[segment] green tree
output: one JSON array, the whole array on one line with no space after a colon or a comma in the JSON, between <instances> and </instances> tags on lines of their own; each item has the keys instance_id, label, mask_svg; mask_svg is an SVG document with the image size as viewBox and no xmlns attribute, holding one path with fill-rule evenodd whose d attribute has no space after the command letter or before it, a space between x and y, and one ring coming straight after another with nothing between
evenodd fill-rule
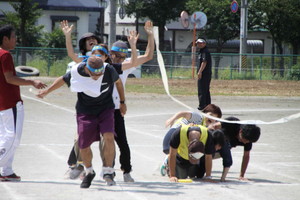
<instances>
[{"instance_id":1,"label":"green tree","mask_svg":"<svg viewBox=\"0 0 300 200\"><path fill-rule=\"evenodd\" d=\"M50 33L44 33L42 38L38 42L42 44L42 46L50 48L65 48L65 36L61 29L57 28Z\"/></svg>"},{"instance_id":2,"label":"green tree","mask_svg":"<svg viewBox=\"0 0 300 200\"><path fill-rule=\"evenodd\" d=\"M300 6L300 1L298 0L256 0L252 7L257 10L258 16L262 21L261 26L269 31L273 39L277 45L279 52L279 54L283 54L283 43L289 43L292 45L294 54L298 52L300 41L300 16L299 12ZM285 58L281 57L280 64L280 76L284 77L284 59ZM274 75L277 73L274 71Z\"/></svg>"},{"instance_id":3,"label":"green tree","mask_svg":"<svg viewBox=\"0 0 300 200\"><path fill-rule=\"evenodd\" d=\"M134 15L137 19L142 18L148 18L153 21L154 25L159 27L159 31L160 49L165 51L164 39L165 25L172 20L173 20L177 19L180 15L181 11L185 10L185 5L187 1L188 0L142 0L144 1L136 0L129 0L129 2L125 7L126 12L128 16Z\"/></svg>"},{"instance_id":4,"label":"green tree","mask_svg":"<svg viewBox=\"0 0 300 200\"><path fill-rule=\"evenodd\" d=\"M42 25L37 25L35 24L38 18L40 18L42 14L42 9L38 9L38 3L33 3L32 0L23 0L19 2L10 2L10 4L14 9L17 12L6 12L2 11L5 17L0 23L3 24L11 24L16 28L16 32L18 39L18 45L23 47L40 46L39 42L38 42L42 34L42 29L45 27Z\"/></svg>"},{"instance_id":5,"label":"green tree","mask_svg":"<svg viewBox=\"0 0 300 200\"><path fill-rule=\"evenodd\" d=\"M44 27L43 25L37 25L35 24L37 20L42 14L42 10L38 8L38 3L33 3L32 0L23 0L20 2L15 2L17 3L10 2L10 5L15 9L16 13L8 12L3 12L5 17L1 22L1 24L11 24L15 27L16 31L18 46L25 47L40 46L39 41L41 37L42 31ZM21 64L24 65L26 64L26 52L22 51L21 54Z\"/></svg>"}]
</instances>

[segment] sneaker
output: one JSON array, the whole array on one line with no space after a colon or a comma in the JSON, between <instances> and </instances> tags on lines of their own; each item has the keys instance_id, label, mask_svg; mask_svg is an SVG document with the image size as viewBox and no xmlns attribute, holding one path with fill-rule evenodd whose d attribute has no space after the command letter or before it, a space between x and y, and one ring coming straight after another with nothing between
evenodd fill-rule
<instances>
[{"instance_id":1,"label":"sneaker","mask_svg":"<svg viewBox=\"0 0 300 200\"><path fill-rule=\"evenodd\" d=\"M93 170L93 173L90 173L85 176L80 186L80 188L89 188L91 184L91 183L94 178L96 174Z\"/></svg>"},{"instance_id":2,"label":"sneaker","mask_svg":"<svg viewBox=\"0 0 300 200\"><path fill-rule=\"evenodd\" d=\"M108 186L116 185L116 182L114 180L113 174L105 174L104 173L103 178L106 182Z\"/></svg>"},{"instance_id":3,"label":"sneaker","mask_svg":"<svg viewBox=\"0 0 300 200\"><path fill-rule=\"evenodd\" d=\"M165 159L160 169L161 175L164 176L168 174L169 174L168 159L168 154L165 158Z\"/></svg>"},{"instance_id":4,"label":"sneaker","mask_svg":"<svg viewBox=\"0 0 300 200\"><path fill-rule=\"evenodd\" d=\"M124 173L123 176L124 182L134 182L134 180L131 176L130 173Z\"/></svg>"},{"instance_id":5,"label":"sneaker","mask_svg":"<svg viewBox=\"0 0 300 200\"><path fill-rule=\"evenodd\" d=\"M21 177L16 175L14 172L13 174L12 174L8 176L2 176L1 174L0 180L3 181L8 181L17 182L21 181Z\"/></svg>"},{"instance_id":6,"label":"sneaker","mask_svg":"<svg viewBox=\"0 0 300 200\"><path fill-rule=\"evenodd\" d=\"M69 174L69 178L72 179L77 179L84 170L84 167L80 164L76 166L71 170L70 170Z\"/></svg>"},{"instance_id":7,"label":"sneaker","mask_svg":"<svg viewBox=\"0 0 300 200\"><path fill-rule=\"evenodd\" d=\"M4 177L0 174L0 181L5 181Z\"/></svg>"},{"instance_id":8,"label":"sneaker","mask_svg":"<svg viewBox=\"0 0 300 200\"><path fill-rule=\"evenodd\" d=\"M79 177L81 181L82 180L85 178L86 175L86 172L84 170L80 175Z\"/></svg>"}]
</instances>

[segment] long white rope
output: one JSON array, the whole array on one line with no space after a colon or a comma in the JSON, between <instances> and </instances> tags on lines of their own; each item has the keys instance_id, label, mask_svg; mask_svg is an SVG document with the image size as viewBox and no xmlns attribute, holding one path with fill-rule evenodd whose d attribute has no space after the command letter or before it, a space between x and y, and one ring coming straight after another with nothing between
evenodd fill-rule
<instances>
[{"instance_id":1,"label":"long white rope","mask_svg":"<svg viewBox=\"0 0 300 200\"><path fill-rule=\"evenodd\" d=\"M300 112L292 115L288 116L272 121L268 122L259 120L252 120L234 121L230 121L219 118L214 117L210 115L208 115L200 111L194 109L180 101L174 97L170 94L169 89L168 79L162 55L159 49L159 36L158 27L155 26L153 30L154 32L154 38L156 46L157 58L161 74L162 80L164 87L165 91L170 98L175 102L192 111L197 111L201 113L201 115L205 116L205 117L209 118L223 122L231 123L244 124L273 124L286 123L286 122L300 118Z\"/></svg>"}]
</instances>

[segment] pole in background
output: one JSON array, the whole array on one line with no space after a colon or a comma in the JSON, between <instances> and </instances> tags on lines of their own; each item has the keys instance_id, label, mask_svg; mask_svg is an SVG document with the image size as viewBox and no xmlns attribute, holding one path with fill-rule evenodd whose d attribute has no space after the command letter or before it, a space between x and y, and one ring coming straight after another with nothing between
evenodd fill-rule
<instances>
[{"instance_id":1,"label":"pole in background","mask_svg":"<svg viewBox=\"0 0 300 200\"><path fill-rule=\"evenodd\" d=\"M110 48L112 45L116 40L116 0L110 0L110 10L109 17L110 15L109 26L109 38L108 42Z\"/></svg>"},{"instance_id":2,"label":"pole in background","mask_svg":"<svg viewBox=\"0 0 300 200\"><path fill-rule=\"evenodd\" d=\"M196 23L194 23L193 26L194 26L193 29L193 38L192 53L192 78L193 80L195 76L195 72L196 58ZM196 21L196 13L194 13L192 17L194 18L194 21Z\"/></svg>"},{"instance_id":3,"label":"pole in background","mask_svg":"<svg viewBox=\"0 0 300 200\"><path fill-rule=\"evenodd\" d=\"M247 0L242 0L241 3L241 10L240 27L240 52L239 69L240 74L242 70L242 68L246 67L247 61L246 55L245 55L247 52L247 20L248 15L247 10L248 5Z\"/></svg>"}]
</instances>

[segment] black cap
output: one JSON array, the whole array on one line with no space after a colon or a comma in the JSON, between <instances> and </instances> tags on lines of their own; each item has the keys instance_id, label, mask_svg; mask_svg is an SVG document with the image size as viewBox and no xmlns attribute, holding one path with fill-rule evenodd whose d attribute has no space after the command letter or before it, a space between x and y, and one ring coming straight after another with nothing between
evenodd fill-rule
<instances>
[{"instance_id":1,"label":"black cap","mask_svg":"<svg viewBox=\"0 0 300 200\"><path fill-rule=\"evenodd\" d=\"M85 55L87 50L86 51L85 43L86 39L90 37L94 37L97 40L98 44L101 43L101 39L93 33L89 32L84 34L83 34L80 39L79 42L79 49L82 54Z\"/></svg>"}]
</instances>

